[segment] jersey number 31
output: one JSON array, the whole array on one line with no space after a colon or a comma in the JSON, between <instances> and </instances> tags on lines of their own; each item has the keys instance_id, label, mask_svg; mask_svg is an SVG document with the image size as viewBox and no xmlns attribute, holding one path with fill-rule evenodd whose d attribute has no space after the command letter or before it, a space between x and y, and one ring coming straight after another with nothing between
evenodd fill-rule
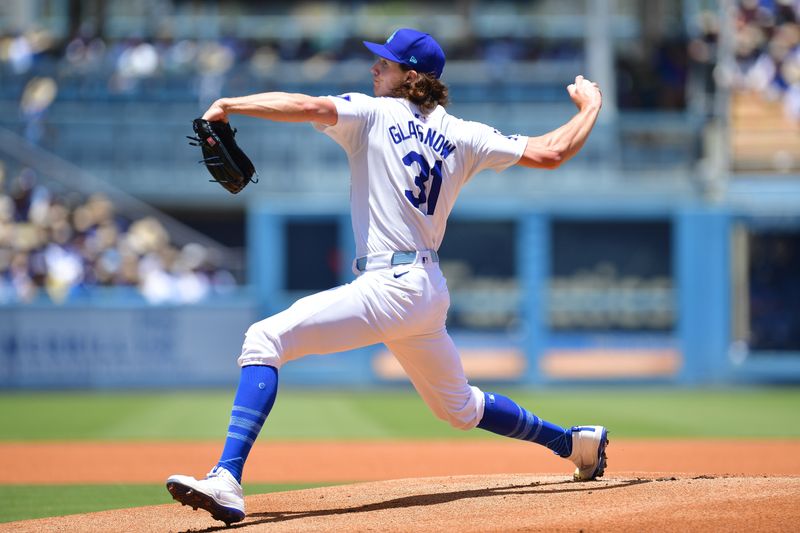
<instances>
[{"instance_id":1,"label":"jersey number 31","mask_svg":"<svg viewBox=\"0 0 800 533\"><path fill-rule=\"evenodd\" d=\"M420 172L414 179L414 183L419 189L419 193L415 195L413 190L406 190L405 195L414 207L420 209L424 214L433 215L435 210L442 183L442 160L436 160L432 168L425 157L418 152L412 151L403 157L402 161L405 165L410 167L415 163L419 166ZM432 176L429 192L426 185ZM426 209L421 208L421 204L426 204Z\"/></svg>"}]
</instances>

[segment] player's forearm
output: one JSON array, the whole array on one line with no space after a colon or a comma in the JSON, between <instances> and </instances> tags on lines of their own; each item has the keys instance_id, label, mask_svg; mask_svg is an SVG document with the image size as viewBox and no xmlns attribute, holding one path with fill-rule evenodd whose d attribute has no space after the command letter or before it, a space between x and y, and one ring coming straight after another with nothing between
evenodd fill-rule
<instances>
[{"instance_id":1,"label":"player's forearm","mask_svg":"<svg viewBox=\"0 0 800 533\"><path fill-rule=\"evenodd\" d=\"M600 110L600 105L587 105L578 112L572 119L562 126L541 136L535 137L530 137L520 164L531 167L555 169L578 153L585 143L595 123Z\"/></svg>"},{"instance_id":2,"label":"player's forearm","mask_svg":"<svg viewBox=\"0 0 800 533\"><path fill-rule=\"evenodd\" d=\"M335 106L329 99L314 97L302 94L278 92L269 92L240 97L219 99L213 104L210 110L217 106L225 115L236 114L251 116L274 121L289 122L319 122L327 124L335 123Z\"/></svg>"}]
</instances>

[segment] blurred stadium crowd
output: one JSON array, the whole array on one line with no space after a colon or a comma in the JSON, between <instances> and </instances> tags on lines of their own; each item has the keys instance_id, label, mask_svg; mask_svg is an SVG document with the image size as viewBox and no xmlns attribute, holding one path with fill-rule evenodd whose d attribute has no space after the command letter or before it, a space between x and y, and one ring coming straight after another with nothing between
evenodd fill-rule
<instances>
[{"instance_id":1,"label":"blurred stadium crowd","mask_svg":"<svg viewBox=\"0 0 800 533\"><path fill-rule=\"evenodd\" d=\"M174 38L168 35L151 38L103 38L85 30L68 39L59 39L42 29L0 36L0 63L12 78L32 75L52 77L69 97L96 97L123 98L127 96L165 98L175 94L195 94L203 102L219 97L222 82L235 83L238 77L244 85L280 80L280 66L292 61L303 65L298 72L303 81L314 82L326 77L335 65L354 60L370 59L360 43L363 37L352 35L333 40L303 36L292 39L265 38L258 39L229 36L213 39ZM479 37L466 33L462 38L449 43L447 49L449 61L464 59L495 65L509 61L535 61L576 58L583 54L581 41L561 41L557 47L542 39L505 36Z\"/></svg>"},{"instance_id":2,"label":"blurred stadium crowd","mask_svg":"<svg viewBox=\"0 0 800 533\"><path fill-rule=\"evenodd\" d=\"M772 100L781 100L787 114L795 120L800 121L800 0L740 0L736 16L736 39L735 48L737 69L734 84L735 88L755 91Z\"/></svg>"},{"instance_id":3,"label":"blurred stadium crowd","mask_svg":"<svg viewBox=\"0 0 800 533\"><path fill-rule=\"evenodd\" d=\"M114 38L97 35L90 26L83 26L75 35L57 36L42 27L0 34L0 64L5 82L0 94L14 90L20 81L29 82L33 76L53 79L62 98L164 98L191 93L203 104L220 96L223 83L248 87L258 84L268 87L281 81L281 67L292 61L303 66L294 74L309 82L319 81L329 75L334 66L367 58L360 43L365 36L345 31L321 34L300 34L293 38L271 37L255 38L230 35L212 39L175 37L167 30L160 30L157 36ZM733 81L735 88L756 90L773 99L783 99L788 113L800 120L800 0L737 0L735 14L735 39L736 69ZM660 98L650 103L669 107L680 103L687 72L686 56L690 62L713 65L716 59L720 20L716 10L706 9L700 12L699 35L680 41L665 40L640 66L631 64L631 55L621 53L617 59L620 105L637 107L650 89L645 78L658 87ZM480 61L493 66L514 62L580 61L584 53L582 40L575 38L546 39L534 34L524 36L500 32L484 35L463 31L447 38L448 61ZM624 78L636 77L636 93L626 93Z\"/></svg>"},{"instance_id":4,"label":"blurred stadium crowd","mask_svg":"<svg viewBox=\"0 0 800 533\"><path fill-rule=\"evenodd\" d=\"M236 282L231 273L216 266L209 250L201 245L190 243L179 248L174 245L162 224L152 216L131 220L117 214L111 201L103 195L55 194L42 184L32 170L24 169L11 179L6 179L5 170L0 165L0 304L79 301L92 297L88 289L115 287L116 291L129 292L126 296L142 299L154 304L199 302L212 294L226 294L235 287Z\"/></svg>"},{"instance_id":5,"label":"blurred stadium crowd","mask_svg":"<svg viewBox=\"0 0 800 533\"><path fill-rule=\"evenodd\" d=\"M300 64L296 73L311 83L327 78L334 66L367 58L361 45L362 36L342 31L337 38L307 34L292 38L245 38L232 35L212 39L175 37L164 31L153 37L107 38L84 26L74 34L58 36L41 27L0 35L0 97L19 99L19 110L27 125L24 136L35 144L44 136L44 115L55 100L165 99L190 94L198 103L209 102L221 95L224 86L279 88L284 64ZM61 195L48 190L28 168L9 176L0 171L0 302L75 301L87 295L86 288L111 287L126 289L154 303L197 302L212 294L229 292L236 282L232 274L216 265L209 250L193 243L177 247L158 220L151 218L133 219L115 212L115 206L103 196ZM736 13L734 88L758 91L770 99L782 99L788 114L800 122L800 0L737 0ZM648 104L661 110L684 106L688 62L705 65L712 86L721 22L716 10L701 11L700 31L694 38L667 42L639 66L625 64L624 52L617 59L618 77L647 78L657 96L647 99L648 89L640 83L618 83L619 107ZM534 35L523 37L501 33L482 35L465 32L447 38L448 60L472 60L494 65L509 61L541 62L582 60L584 42L569 37L547 40Z\"/></svg>"}]
</instances>

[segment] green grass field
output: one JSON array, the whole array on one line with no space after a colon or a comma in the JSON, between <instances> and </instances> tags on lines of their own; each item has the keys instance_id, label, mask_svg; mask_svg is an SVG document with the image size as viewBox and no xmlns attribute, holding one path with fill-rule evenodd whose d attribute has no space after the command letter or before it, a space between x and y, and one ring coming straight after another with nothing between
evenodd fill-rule
<instances>
[{"instance_id":1,"label":"green grass field","mask_svg":"<svg viewBox=\"0 0 800 533\"><path fill-rule=\"evenodd\" d=\"M522 389L494 388L496 392L507 394L540 416L560 424L601 423L611 428L616 438L800 438L800 388L701 390L649 389L550 389L533 393ZM97 440L111 441L182 440L221 440L226 431L233 390L168 393L97 393L77 392L0 394L0 441ZM307 439L456 439L499 438L482 431L460 432L435 419L415 393L403 390L372 392L308 391L290 389L282 391L262 435L272 440ZM50 486L12 485L0 486L0 522L172 502L162 485L110 485ZM303 488L310 485L248 485L248 494Z\"/></svg>"},{"instance_id":2,"label":"green grass field","mask_svg":"<svg viewBox=\"0 0 800 533\"><path fill-rule=\"evenodd\" d=\"M32 485L0 485L0 523L13 521L64 515L160 504L174 503L162 484L103 484L101 485L52 485L48 486ZM294 490L325 485L323 484L247 484L247 494L259 494L271 492Z\"/></svg>"},{"instance_id":3,"label":"green grass field","mask_svg":"<svg viewBox=\"0 0 800 533\"><path fill-rule=\"evenodd\" d=\"M494 391L509 395L538 415L559 424L600 423L612 428L616 437L756 437L800 437L800 388L705 391L660 389L604 389L594 390L556 389L533 393L519 389L498 389ZM217 440L225 433L234 391L194 391L175 393L26 393L0 395L0 441L94 440ZM435 419L415 393L403 390L368 392L301 391L294 389L281 392L264 430L270 439L373 439L492 438L490 434L480 431L460 432Z\"/></svg>"}]
</instances>

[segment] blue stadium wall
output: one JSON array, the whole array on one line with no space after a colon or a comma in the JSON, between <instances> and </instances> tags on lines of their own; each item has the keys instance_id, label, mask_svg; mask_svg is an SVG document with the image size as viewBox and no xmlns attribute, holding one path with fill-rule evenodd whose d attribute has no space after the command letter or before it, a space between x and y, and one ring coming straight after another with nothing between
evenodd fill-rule
<instances>
[{"instance_id":1,"label":"blue stadium wall","mask_svg":"<svg viewBox=\"0 0 800 533\"><path fill-rule=\"evenodd\" d=\"M510 218L516 221L516 259L521 288L521 314L523 325L516 334L485 334L451 329L451 334L461 349L467 374L473 381L514 382L535 385L563 383L653 383L691 385L720 385L738 383L797 381L800 377L800 353L749 352L733 335L732 237L738 214L729 209L704 205L640 205L634 208L543 205L530 209L508 201L494 206L468 204L455 210L450 219L472 219ZM671 229L673 292L676 320L670 331L657 333L559 333L548 327L545 306L550 264L549 252L553 221L566 219L587 220L667 221ZM354 253L348 213L331 206L317 204L301 206L266 202L250 209L249 230L252 237L250 263L255 293L259 295L261 315L275 313L286 307L303 294L285 289L285 261L275 260L287 247L284 225L292 221L325 219L337 221L341 250L341 283L351 280L350 263ZM402 373L382 346L375 346L344 355L313 358L288 366L289 380L305 383L329 382L370 384L385 381L403 381ZM475 243L491 255L492 243Z\"/></svg>"},{"instance_id":2,"label":"blue stadium wall","mask_svg":"<svg viewBox=\"0 0 800 533\"><path fill-rule=\"evenodd\" d=\"M516 224L516 258L520 289L520 327L513 333L478 333L461 328L450 331L462 351L466 372L473 382L514 383L534 386L577 383L643 383L695 385L796 381L800 380L800 353L750 353L733 336L732 233L738 214L728 209L701 205L640 205L634 208L541 205L533 208L511 202L476 206L468 201L453 213L452 220L512 219ZM286 224L292 221L333 220L340 251L340 284L351 280L350 264L354 252L348 211L340 204L263 201L248 208L248 264L251 286L235 299L193 306L150 306L140 303L107 301L100 304L0 306L0 386L4 389L78 388L148 388L226 386L237 382L236 360L247 326L260 318L279 311L306 293L286 289ZM548 327L545 305L550 263L549 244L554 220L602 220L606 218L635 223L650 220L668 221L671 229L673 292L676 319L671 330L657 333L561 333ZM340 354L308 357L284 367L282 381L290 385L368 387L378 384L406 383L401 371L382 345ZM490 255L492 243L477 243Z\"/></svg>"}]
</instances>

